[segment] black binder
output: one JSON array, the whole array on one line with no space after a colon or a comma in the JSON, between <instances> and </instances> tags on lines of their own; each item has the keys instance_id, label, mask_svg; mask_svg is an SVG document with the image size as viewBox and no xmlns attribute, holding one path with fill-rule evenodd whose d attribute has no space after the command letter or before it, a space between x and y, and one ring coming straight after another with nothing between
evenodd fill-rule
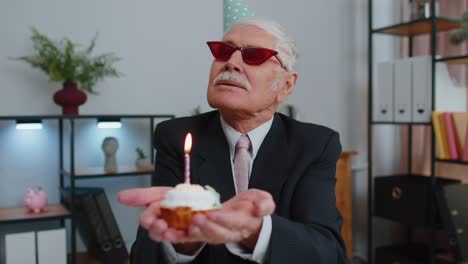
<instances>
[{"instance_id":1,"label":"black binder","mask_svg":"<svg viewBox=\"0 0 468 264\"><path fill-rule=\"evenodd\" d=\"M425 264L429 263L430 255L429 249L426 245L422 244L416 244L411 243L407 244L399 244L377 247L375 249L375 264L393 264L397 263L404 264Z\"/></svg>"},{"instance_id":2,"label":"black binder","mask_svg":"<svg viewBox=\"0 0 468 264\"><path fill-rule=\"evenodd\" d=\"M124 243L116 221L106 197L104 189L100 188L84 187L75 187L74 203L78 230L87 248L89 254L95 256L105 264L123 264L129 255ZM70 188L64 188L62 191L65 203L69 208L71 198Z\"/></svg>"},{"instance_id":3,"label":"black binder","mask_svg":"<svg viewBox=\"0 0 468 264\"><path fill-rule=\"evenodd\" d=\"M95 201L105 225L107 229L110 241L112 245L112 251L107 254L106 255L105 259L109 259L105 263L113 263L111 264L118 263L116 264L123 263L129 256L129 255L124 242L111 208L107 198L105 192L100 192L94 194Z\"/></svg>"},{"instance_id":4,"label":"black binder","mask_svg":"<svg viewBox=\"0 0 468 264\"><path fill-rule=\"evenodd\" d=\"M444 186L436 193L437 201L437 205L438 205L443 224L449 238L449 244L453 251L457 261L468 261L468 184L458 184L456 185Z\"/></svg>"}]
</instances>

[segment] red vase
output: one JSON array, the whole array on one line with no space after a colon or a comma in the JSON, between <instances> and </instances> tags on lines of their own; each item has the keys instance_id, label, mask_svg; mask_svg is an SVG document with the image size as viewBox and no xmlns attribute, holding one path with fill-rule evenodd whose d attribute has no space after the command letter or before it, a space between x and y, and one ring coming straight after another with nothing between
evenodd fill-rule
<instances>
[{"instance_id":1,"label":"red vase","mask_svg":"<svg viewBox=\"0 0 468 264\"><path fill-rule=\"evenodd\" d=\"M66 81L63 85L63 89L55 93L53 98L56 104L62 106L62 114L67 115L78 115L79 113L78 107L86 102L87 98L86 94L78 88L78 86L75 82Z\"/></svg>"}]
</instances>

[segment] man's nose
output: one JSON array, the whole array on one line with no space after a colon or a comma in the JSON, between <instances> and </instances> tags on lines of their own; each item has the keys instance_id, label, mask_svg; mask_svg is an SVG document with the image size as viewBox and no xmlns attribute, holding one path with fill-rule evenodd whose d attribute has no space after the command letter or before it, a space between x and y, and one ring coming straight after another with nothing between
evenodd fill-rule
<instances>
[{"instance_id":1,"label":"man's nose","mask_svg":"<svg viewBox=\"0 0 468 264\"><path fill-rule=\"evenodd\" d=\"M238 50L234 52L229 59L225 64L225 69L226 71L230 71L241 72L242 71L240 66L242 62L242 56L241 51Z\"/></svg>"}]
</instances>

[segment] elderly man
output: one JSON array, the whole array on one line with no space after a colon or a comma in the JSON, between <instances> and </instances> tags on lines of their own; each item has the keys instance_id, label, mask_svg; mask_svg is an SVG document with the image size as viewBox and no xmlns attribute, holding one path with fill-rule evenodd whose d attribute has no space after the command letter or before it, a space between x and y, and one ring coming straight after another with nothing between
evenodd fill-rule
<instances>
[{"instance_id":1,"label":"elderly man","mask_svg":"<svg viewBox=\"0 0 468 264\"><path fill-rule=\"evenodd\" d=\"M308 263L323 264L348 263L340 232L342 219L335 206L335 167L341 148L338 133L328 128L317 125L298 122L276 112L278 105L293 92L298 75L294 68L297 54L294 44L278 24L257 18L248 18L236 22L226 32L222 41L207 42L214 57L211 67L207 96L209 105L218 110L196 116L176 119L160 123L155 130L154 146L157 151L155 163L156 169L153 179L155 187L122 191L118 196L119 202L132 206L147 206L140 218L140 227L131 254L132 264L179 263ZM191 132L196 142L191 153L192 183L212 186L221 194L222 209L205 214L195 214L191 227L186 231L171 229L160 216L159 203L168 189L183 181L183 141L187 132ZM239 178L235 158L238 141L244 141L248 150L248 168L244 178Z\"/></svg>"}]
</instances>

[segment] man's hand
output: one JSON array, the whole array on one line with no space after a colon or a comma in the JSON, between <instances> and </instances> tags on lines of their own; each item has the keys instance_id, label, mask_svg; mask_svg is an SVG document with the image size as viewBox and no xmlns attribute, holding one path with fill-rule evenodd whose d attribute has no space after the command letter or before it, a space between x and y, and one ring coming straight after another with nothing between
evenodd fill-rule
<instances>
[{"instance_id":1,"label":"man's hand","mask_svg":"<svg viewBox=\"0 0 468 264\"><path fill-rule=\"evenodd\" d=\"M253 250L256 244L263 222L263 216L272 214L275 208L275 204L270 194L264 191L254 189L250 189L237 195L224 203L221 209L212 211L205 214L195 214L192 225L189 230L190 238L196 241L201 241L212 244L239 243L248 249Z\"/></svg>"},{"instance_id":2,"label":"man's hand","mask_svg":"<svg viewBox=\"0 0 468 264\"><path fill-rule=\"evenodd\" d=\"M168 190L172 189L172 187L152 187L148 188L135 188L126 190L119 192L117 198L119 202L125 205L135 207L146 206L154 202L161 202L164 198L165 195Z\"/></svg>"},{"instance_id":3,"label":"man's hand","mask_svg":"<svg viewBox=\"0 0 468 264\"><path fill-rule=\"evenodd\" d=\"M164 198L165 193L172 188L170 187L151 187L149 188L138 188L126 190L119 193L117 198L119 202L125 205L137 207L144 206L146 207L140 216L139 222L141 226L148 230L148 234L150 238L156 241L166 240L175 243L174 247L176 251L183 254L190 255L197 251L204 243L192 243L176 244L178 243L185 242L190 240L186 232L168 227L167 223L162 219L160 217L160 203Z\"/></svg>"},{"instance_id":4,"label":"man's hand","mask_svg":"<svg viewBox=\"0 0 468 264\"><path fill-rule=\"evenodd\" d=\"M165 193L172 188L168 187L152 187L147 188L132 189L120 192L118 195L119 202L125 205L132 206L146 206L146 208L140 216L140 225L148 230L148 234L150 238L156 241L160 241L165 240L176 244L175 247L178 252L185 254L193 253L204 243L216 244L233 243L240 243L249 249L253 249L256 243L262 226L263 216L274 213L275 205L270 193L255 189L250 189L237 195L224 203L221 209L211 211L205 214L196 214L193 218L192 226L186 231L170 228L164 220L160 218L160 203L164 198Z\"/></svg>"}]
</instances>

